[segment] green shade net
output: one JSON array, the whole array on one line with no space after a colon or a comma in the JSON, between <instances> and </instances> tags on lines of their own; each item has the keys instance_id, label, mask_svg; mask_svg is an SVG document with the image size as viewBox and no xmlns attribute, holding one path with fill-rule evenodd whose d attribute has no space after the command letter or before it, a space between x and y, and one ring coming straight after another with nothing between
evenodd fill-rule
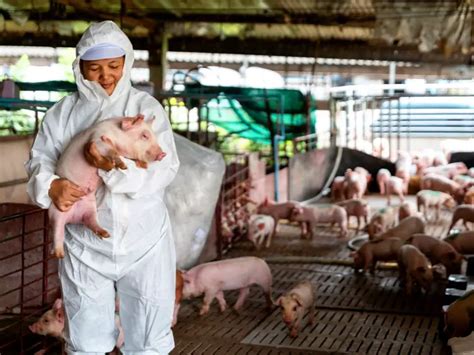
<instances>
[{"instance_id":1,"label":"green shade net","mask_svg":"<svg viewBox=\"0 0 474 355\"><path fill-rule=\"evenodd\" d=\"M192 84L185 87L184 96L196 97L200 95L212 97L206 106L199 106L198 100L188 100L188 107L200 107L200 116L223 128L229 132L256 142L267 144L271 144L272 136L270 128L270 121L273 129L273 134L284 134L284 140L290 140L309 133L315 133L316 113L315 101L311 98L309 106L306 98L299 90L289 89L266 89L256 88L203 86L199 84ZM310 111L310 122L306 122L308 113Z\"/></svg>"}]
</instances>

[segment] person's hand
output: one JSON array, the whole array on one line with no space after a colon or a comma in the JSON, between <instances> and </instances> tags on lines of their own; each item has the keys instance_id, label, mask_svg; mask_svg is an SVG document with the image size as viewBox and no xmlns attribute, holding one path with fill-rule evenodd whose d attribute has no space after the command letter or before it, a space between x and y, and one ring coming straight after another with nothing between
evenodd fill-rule
<instances>
[{"instance_id":1,"label":"person's hand","mask_svg":"<svg viewBox=\"0 0 474 355\"><path fill-rule=\"evenodd\" d=\"M52 201L55 205L60 211L65 212L69 210L73 205L73 204L87 194L79 187L79 186L64 178L54 179L51 185L48 194Z\"/></svg>"}]
</instances>

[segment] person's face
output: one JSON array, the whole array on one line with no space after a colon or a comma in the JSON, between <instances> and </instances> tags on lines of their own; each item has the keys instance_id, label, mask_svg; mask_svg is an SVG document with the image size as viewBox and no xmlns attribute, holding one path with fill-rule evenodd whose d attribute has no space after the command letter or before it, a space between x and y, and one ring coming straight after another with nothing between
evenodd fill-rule
<instances>
[{"instance_id":1,"label":"person's face","mask_svg":"<svg viewBox=\"0 0 474 355\"><path fill-rule=\"evenodd\" d=\"M83 75L86 80L99 82L98 83L102 86L109 96L113 93L117 84L122 76L125 58L126 57L118 57L116 58L112 58L97 60L82 60L81 70Z\"/></svg>"}]
</instances>

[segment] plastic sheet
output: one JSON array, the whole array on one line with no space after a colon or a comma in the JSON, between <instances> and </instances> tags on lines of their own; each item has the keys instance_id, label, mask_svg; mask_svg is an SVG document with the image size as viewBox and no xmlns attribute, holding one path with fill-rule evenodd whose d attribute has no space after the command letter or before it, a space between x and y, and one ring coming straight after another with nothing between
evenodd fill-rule
<instances>
[{"instance_id":1,"label":"plastic sheet","mask_svg":"<svg viewBox=\"0 0 474 355\"><path fill-rule=\"evenodd\" d=\"M222 154L194 143L184 137L174 134L177 151L180 162L180 167L176 177L166 190L165 201L169 211L175 242L177 258L177 267L186 269L195 265L204 247L209 233L225 169L225 164Z\"/></svg>"}]
</instances>

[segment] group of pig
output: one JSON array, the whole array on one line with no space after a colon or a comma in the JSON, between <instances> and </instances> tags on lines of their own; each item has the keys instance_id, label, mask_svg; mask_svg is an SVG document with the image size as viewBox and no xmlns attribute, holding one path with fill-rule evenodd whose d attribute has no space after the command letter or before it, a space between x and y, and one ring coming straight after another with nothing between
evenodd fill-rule
<instances>
[{"instance_id":1,"label":"group of pig","mask_svg":"<svg viewBox=\"0 0 474 355\"><path fill-rule=\"evenodd\" d=\"M272 286L273 278L269 266L263 259L255 257L241 257L205 263L196 266L186 271L177 270L176 275L176 289L175 306L172 325L177 323L181 300L204 295L199 314L202 316L208 313L213 300L217 299L220 311L225 312L227 305L224 295L224 291L239 290L239 295L233 307L238 313L243 306L252 285L257 285L263 290L267 306L271 311L276 305L280 308L283 321L289 329L291 337L296 337L301 326L304 315L308 312L308 324L314 323L315 304L315 290L313 285L309 280L300 281L285 293L280 295L275 302L272 297ZM63 304L61 299L57 299L54 303L53 308L42 315L39 320L30 326L30 330L34 333L62 338L64 330L65 321ZM118 314L116 318L117 337L116 348L120 348L124 343L124 333L120 324L120 319ZM119 315L119 299L116 298L116 311Z\"/></svg>"}]
</instances>

